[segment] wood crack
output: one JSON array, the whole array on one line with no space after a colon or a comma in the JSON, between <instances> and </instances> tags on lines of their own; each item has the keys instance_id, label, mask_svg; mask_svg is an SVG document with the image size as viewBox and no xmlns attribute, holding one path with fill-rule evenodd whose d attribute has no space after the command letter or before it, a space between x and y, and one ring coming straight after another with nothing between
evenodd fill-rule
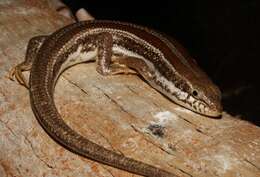
<instances>
[{"instance_id":1,"label":"wood crack","mask_svg":"<svg viewBox=\"0 0 260 177\"><path fill-rule=\"evenodd\" d=\"M184 174L188 175L190 177L195 177L193 175L189 173L178 167L171 165L173 164L167 163L169 166L177 170L178 170Z\"/></svg>"},{"instance_id":2,"label":"wood crack","mask_svg":"<svg viewBox=\"0 0 260 177\"><path fill-rule=\"evenodd\" d=\"M195 127L194 128L197 132L209 137L214 138L214 137L202 131L197 125L183 117L179 115L177 116L180 118L191 125L193 126L191 127Z\"/></svg>"},{"instance_id":3,"label":"wood crack","mask_svg":"<svg viewBox=\"0 0 260 177\"><path fill-rule=\"evenodd\" d=\"M107 98L114 104L123 112L127 114L132 117L136 118L137 120L137 117L132 114L128 111L121 105L113 98L109 95L102 89L101 88L96 86L97 85L92 86L94 87L102 92L105 97Z\"/></svg>"},{"instance_id":4,"label":"wood crack","mask_svg":"<svg viewBox=\"0 0 260 177\"><path fill-rule=\"evenodd\" d=\"M21 177L25 175L22 175L21 170L17 167L15 168L18 173Z\"/></svg>"},{"instance_id":5,"label":"wood crack","mask_svg":"<svg viewBox=\"0 0 260 177\"><path fill-rule=\"evenodd\" d=\"M246 162L257 169L258 170L260 171L260 167L255 164L247 159L244 159L245 163Z\"/></svg>"},{"instance_id":6,"label":"wood crack","mask_svg":"<svg viewBox=\"0 0 260 177\"><path fill-rule=\"evenodd\" d=\"M132 129L143 137L144 137L145 140L153 145L162 151L170 155L174 155L174 154L165 149L159 145L155 143L144 135L142 131L141 131L133 125L131 125Z\"/></svg>"},{"instance_id":7,"label":"wood crack","mask_svg":"<svg viewBox=\"0 0 260 177\"><path fill-rule=\"evenodd\" d=\"M111 171L112 170L110 170L103 165L102 164L102 168L106 170L112 177L117 177L115 176L114 175Z\"/></svg>"},{"instance_id":8,"label":"wood crack","mask_svg":"<svg viewBox=\"0 0 260 177\"><path fill-rule=\"evenodd\" d=\"M17 137L16 133L7 125L8 123L9 122L4 122L4 121L0 119L0 121L4 126L5 127L10 131L13 136Z\"/></svg>"},{"instance_id":9,"label":"wood crack","mask_svg":"<svg viewBox=\"0 0 260 177\"><path fill-rule=\"evenodd\" d=\"M110 142L108 138L104 137L106 136L101 133L96 131L94 131L91 127L90 129L91 131L99 134L99 136L101 136L104 140L105 138L105 140L109 145L111 149L115 152L117 152L121 154L122 155L124 155L124 153L118 149L114 148L114 147L111 142Z\"/></svg>"},{"instance_id":10,"label":"wood crack","mask_svg":"<svg viewBox=\"0 0 260 177\"><path fill-rule=\"evenodd\" d=\"M32 144L32 143L27 136L24 136L25 140L30 146L30 148L31 148L33 153L37 159L38 159L46 165L44 166L46 166L51 169L55 168L56 167L52 165L47 162L40 157L36 152Z\"/></svg>"},{"instance_id":11,"label":"wood crack","mask_svg":"<svg viewBox=\"0 0 260 177\"><path fill-rule=\"evenodd\" d=\"M80 89L80 92L81 90L84 94L88 95L88 92L86 91L82 88L76 83L72 81L64 76L62 76L63 78L71 84L79 89Z\"/></svg>"},{"instance_id":12,"label":"wood crack","mask_svg":"<svg viewBox=\"0 0 260 177\"><path fill-rule=\"evenodd\" d=\"M136 91L132 88L130 87L132 86L127 85L126 86L128 89L130 91L134 94L138 96L143 98L142 95L141 95ZM158 110L162 110L161 107L162 106L160 106L156 103L152 101L149 101L149 103L153 104Z\"/></svg>"}]
</instances>

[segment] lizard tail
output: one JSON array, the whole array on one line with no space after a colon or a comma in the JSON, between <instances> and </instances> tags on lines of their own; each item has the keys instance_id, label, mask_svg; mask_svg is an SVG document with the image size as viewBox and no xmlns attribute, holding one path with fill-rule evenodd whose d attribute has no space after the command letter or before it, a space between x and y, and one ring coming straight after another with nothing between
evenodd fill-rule
<instances>
[{"instance_id":1,"label":"lizard tail","mask_svg":"<svg viewBox=\"0 0 260 177\"><path fill-rule=\"evenodd\" d=\"M48 134L60 144L71 151L85 157L104 164L136 174L145 176L150 177L179 177L174 174L150 165L144 163L127 157L107 149L87 139L76 132L72 129L64 122L62 118L58 112L53 100L47 92L43 87L34 87L36 88L31 88L30 93L31 103L33 111L38 121ZM41 95L39 98L39 94Z\"/></svg>"}]
</instances>

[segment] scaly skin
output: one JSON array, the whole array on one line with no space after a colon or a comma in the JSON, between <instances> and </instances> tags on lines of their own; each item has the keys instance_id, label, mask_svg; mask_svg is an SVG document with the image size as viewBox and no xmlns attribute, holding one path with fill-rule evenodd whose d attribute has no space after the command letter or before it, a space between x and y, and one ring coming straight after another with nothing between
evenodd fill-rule
<instances>
[{"instance_id":1,"label":"scaly skin","mask_svg":"<svg viewBox=\"0 0 260 177\"><path fill-rule=\"evenodd\" d=\"M28 46L26 60L11 71L11 77L15 76L20 83L28 87L30 92L31 106L36 117L41 125L50 136L66 148L76 153L93 160L121 169L137 174L150 177L177 177L175 174L127 157L104 148L88 140L73 130L65 124L57 110L53 98L53 92L58 77L63 70L74 64L97 59L97 71L104 76L119 73L128 73L134 70L138 73L154 88L176 103L201 114L208 116L218 116L221 114L220 91L200 69L194 61L177 42L149 29L131 24L118 22L106 21L93 21L89 22L80 22L67 26L48 36L37 37L31 40ZM25 82L22 73L23 70L28 70L31 69L29 85ZM116 55L118 58L111 62L111 55Z\"/></svg>"}]
</instances>

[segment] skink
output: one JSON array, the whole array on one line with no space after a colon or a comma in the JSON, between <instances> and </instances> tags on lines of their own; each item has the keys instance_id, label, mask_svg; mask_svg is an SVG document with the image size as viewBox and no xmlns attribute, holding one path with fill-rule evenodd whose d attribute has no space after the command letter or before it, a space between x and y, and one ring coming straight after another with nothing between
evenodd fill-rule
<instances>
[{"instance_id":1,"label":"skink","mask_svg":"<svg viewBox=\"0 0 260 177\"><path fill-rule=\"evenodd\" d=\"M173 39L153 30L140 26L128 23L109 21L93 20L95 21L85 21L72 24L60 29L49 36L38 36L31 39L28 45L25 61L13 68L10 73L12 78L15 76L19 83L29 88L31 104L32 109L36 117L41 125L49 135L59 143L68 149L78 154L93 160L140 175L151 177L170 177L178 176L173 172L169 172L133 159L129 158L106 149L90 141L73 130L64 122L58 112L53 99L54 88L57 80L62 71L73 65L89 61L96 61L97 65L97 72L103 75L108 75L122 73L136 72L154 88L174 102L188 109L203 115L214 117L220 116L222 111L221 100L221 94L218 88L199 67L193 58L186 52L184 48ZM31 70L30 73L29 86L21 73L25 70Z\"/></svg>"}]
</instances>

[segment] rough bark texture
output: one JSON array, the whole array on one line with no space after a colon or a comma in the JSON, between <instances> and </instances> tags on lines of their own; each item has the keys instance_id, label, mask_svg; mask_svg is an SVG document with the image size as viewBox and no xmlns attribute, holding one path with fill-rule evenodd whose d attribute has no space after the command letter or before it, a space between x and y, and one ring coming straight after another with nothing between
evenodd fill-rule
<instances>
[{"instance_id":1,"label":"rough bark texture","mask_svg":"<svg viewBox=\"0 0 260 177\"><path fill-rule=\"evenodd\" d=\"M104 77L95 72L95 64L83 64L71 68L62 75L56 87L55 100L62 115L68 124L83 135L97 143L125 155L160 167L171 171L175 171L182 177L212 177L216 176L227 177L253 177L260 176L260 128L224 113L222 119L212 119L195 114L174 104L158 93L136 76L132 75L123 75ZM11 0L1 0L0 5L0 99L0 177L8 177L75 176L79 177L92 176L117 177L136 176L129 173L103 165L81 157L66 150L51 139L40 126L34 116L30 107L28 90L7 78L9 69L24 60L25 51L28 40L32 37L37 35L48 34L72 21L61 17L55 11L48 7L47 1Z\"/></svg>"}]
</instances>

